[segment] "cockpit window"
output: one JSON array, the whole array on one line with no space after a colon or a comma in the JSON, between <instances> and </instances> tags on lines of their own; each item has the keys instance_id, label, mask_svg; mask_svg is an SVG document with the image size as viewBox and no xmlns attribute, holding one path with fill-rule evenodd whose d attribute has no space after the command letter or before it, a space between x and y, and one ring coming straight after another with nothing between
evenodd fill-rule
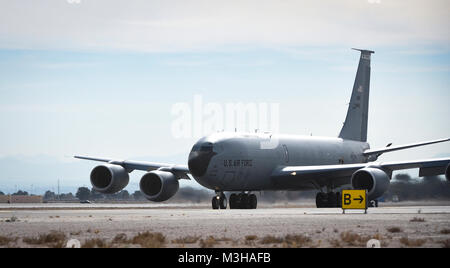
<instances>
[{"instance_id":1,"label":"cockpit window","mask_svg":"<svg viewBox=\"0 0 450 268\"><path fill-rule=\"evenodd\" d=\"M194 152L198 151L199 152L212 152L213 150L213 145L210 143L205 143L203 144L195 145L192 150Z\"/></svg>"},{"instance_id":2,"label":"cockpit window","mask_svg":"<svg viewBox=\"0 0 450 268\"><path fill-rule=\"evenodd\" d=\"M200 151L203 152L208 152L212 151L213 147L212 145L204 145L200 147Z\"/></svg>"}]
</instances>

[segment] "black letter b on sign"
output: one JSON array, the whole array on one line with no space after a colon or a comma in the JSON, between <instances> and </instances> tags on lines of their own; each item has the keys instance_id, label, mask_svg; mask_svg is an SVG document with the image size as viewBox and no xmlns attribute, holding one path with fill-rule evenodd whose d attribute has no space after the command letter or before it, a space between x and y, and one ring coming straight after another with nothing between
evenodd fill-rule
<instances>
[{"instance_id":1,"label":"black letter b on sign","mask_svg":"<svg viewBox=\"0 0 450 268\"><path fill-rule=\"evenodd\" d=\"M351 195L349 194L344 194L344 205L349 205L351 202Z\"/></svg>"}]
</instances>

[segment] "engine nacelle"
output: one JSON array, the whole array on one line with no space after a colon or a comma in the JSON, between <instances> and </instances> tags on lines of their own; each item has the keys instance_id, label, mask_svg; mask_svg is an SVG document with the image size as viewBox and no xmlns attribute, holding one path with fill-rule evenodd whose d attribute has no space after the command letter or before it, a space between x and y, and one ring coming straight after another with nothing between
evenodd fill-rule
<instances>
[{"instance_id":1,"label":"engine nacelle","mask_svg":"<svg viewBox=\"0 0 450 268\"><path fill-rule=\"evenodd\" d=\"M147 173L141 178L139 186L141 191L148 200L159 202L165 201L175 195L179 188L179 184L178 180L175 175L170 172L160 171L152 171Z\"/></svg>"},{"instance_id":2,"label":"engine nacelle","mask_svg":"<svg viewBox=\"0 0 450 268\"><path fill-rule=\"evenodd\" d=\"M446 168L445 175L446 178L449 182L450 180L450 163L449 163Z\"/></svg>"},{"instance_id":3,"label":"engine nacelle","mask_svg":"<svg viewBox=\"0 0 450 268\"><path fill-rule=\"evenodd\" d=\"M105 165L100 165L96 167L91 171L90 178L93 189L101 193L110 194L118 192L125 188L129 182L129 175L127 171L121 166L116 165L104 164Z\"/></svg>"},{"instance_id":4,"label":"engine nacelle","mask_svg":"<svg viewBox=\"0 0 450 268\"><path fill-rule=\"evenodd\" d=\"M356 189L367 189L368 195L369 200L373 200L381 196L388 190L390 183L390 179L388 175L382 170L377 168L365 168L357 170L352 176L351 179L352 188Z\"/></svg>"}]
</instances>

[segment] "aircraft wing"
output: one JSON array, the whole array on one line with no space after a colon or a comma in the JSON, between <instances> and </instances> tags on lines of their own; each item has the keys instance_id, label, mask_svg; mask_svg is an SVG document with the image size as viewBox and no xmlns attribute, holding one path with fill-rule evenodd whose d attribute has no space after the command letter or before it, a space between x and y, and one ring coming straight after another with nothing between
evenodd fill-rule
<instances>
[{"instance_id":1,"label":"aircraft wing","mask_svg":"<svg viewBox=\"0 0 450 268\"><path fill-rule=\"evenodd\" d=\"M419 168L419 177L428 176L440 175L445 174L446 170L450 163L450 158L440 158L438 159L429 159L413 161L389 162L385 162L380 165L383 169L392 171L406 169Z\"/></svg>"},{"instance_id":2,"label":"aircraft wing","mask_svg":"<svg viewBox=\"0 0 450 268\"><path fill-rule=\"evenodd\" d=\"M438 159L429 159L413 161L389 162L376 162L352 164L329 165L307 166L284 166L280 167L273 172L271 178L274 185L284 189L310 189L329 185L338 186L350 183L350 178L354 172L362 168L369 167L378 168L383 170L390 175L392 171L406 169L419 168L419 176L428 176L445 174L450 162L450 158L440 158Z\"/></svg>"},{"instance_id":3,"label":"aircraft wing","mask_svg":"<svg viewBox=\"0 0 450 268\"><path fill-rule=\"evenodd\" d=\"M136 170L148 171L157 170L165 171L174 173L178 178L191 179L187 175L190 173L187 165L177 165L164 163L150 162L144 161L122 160L116 160L107 158L103 158L83 156L74 156L74 158L95 161L104 162L109 164L122 166L124 168L129 172Z\"/></svg>"},{"instance_id":4,"label":"aircraft wing","mask_svg":"<svg viewBox=\"0 0 450 268\"><path fill-rule=\"evenodd\" d=\"M450 138L445 138L447 139L442 139L417 143L395 146L388 146L383 148L373 149L369 149L363 152L363 155L367 156L372 154L381 155L382 153L400 150L405 149L422 146L427 145L444 142L450 141Z\"/></svg>"}]
</instances>

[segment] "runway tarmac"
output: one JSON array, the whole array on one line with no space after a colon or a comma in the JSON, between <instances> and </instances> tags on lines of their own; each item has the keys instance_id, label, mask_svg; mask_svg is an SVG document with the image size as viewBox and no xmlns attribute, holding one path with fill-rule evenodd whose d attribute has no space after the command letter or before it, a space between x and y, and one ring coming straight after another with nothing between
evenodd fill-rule
<instances>
[{"instance_id":1,"label":"runway tarmac","mask_svg":"<svg viewBox=\"0 0 450 268\"><path fill-rule=\"evenodd\" d=\"M450 205L432 206L396 206L369 208L367 215L362 211L347 211L343 215L341 209L323 209L299 207L265 207L254 210L215 210L200 206L179 206L169 205L154 207L147 205L138 206L110 204L95 205L73 204L68 207L63 205L38 204L33 206L5 205L0 206L0 236L13 240L0 246L21 247L48 246L47 244L36 245L23 242L28 238L55 231L65 233L66 239L75 238L83 243L90 239L97 238L114 247L131 247L140 246L130 242L111 243L117 235L130 239L144 232L161 233L164 239L163 247L260 247L365 247L368 239L377 238L383 247L438 247L449 246L450 236ZM296 237L295 243L287 237Z\"/></svg>"}]
</instances>

